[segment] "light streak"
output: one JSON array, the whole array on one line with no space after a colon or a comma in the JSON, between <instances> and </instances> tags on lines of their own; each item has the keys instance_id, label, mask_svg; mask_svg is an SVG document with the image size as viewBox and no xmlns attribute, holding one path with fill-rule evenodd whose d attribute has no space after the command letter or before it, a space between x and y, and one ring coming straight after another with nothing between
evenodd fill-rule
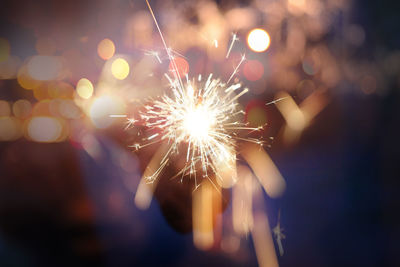
<instances>
[{"instance_id":1,"label":"light streak","mask_svg":"<svg viewBox=\"0 0 400 267\"><path fill-rule=\"evenodd\" d=\"M283 256L284 252L282 244L282 239L285 239L285 235L283 234L283 230L284 230L280 225L280 218L281 212L279 209L278 216L277 224L273 229L273 231L276 241L277 242L280 255L281 256Z\"/></svg>"},{"instance_id":2,"label":"light streak","mask_svg":"<svg viewBox=\"0 0 400 267\"><path fill-rule=\"evenodd\" d=\"M146 55L155 57L160 64L162 63L162 61L159 55L159 52L157 51L149 50L151 51L146 51L145 54Z\"/></svg>"},{"instance_id":3,"label":"light streak","mask_svg":"<svg viewBox=\"0 0 400 267\"><path fill-rule=\"evenodd\" d=\"M232 35L232 39L228 50L226 56L226 58L229 58L231 51L234 45L235 41L237 41L240 39L238 38L236 33L233 33Z\"/></svg>"},{"instance_id":4,"label":"light streak","mask_svg":"<svg viewBox=\"0 0 400 267\"><path fill-rule=\"evenodd\" d=\"M234 76L236 74L237 74L238 71L240 66L246 58L245 55L242 55L241 59L237 66L235 68L233 72L227 82L228 84Z\"/></svg>"},{"instance_id":5,"label":"light streak","mask_svg":"<svg viewBox=\"0 0 400 267\"><path fill-rule=\"evenodd\" d=\"M128 116L125 114L112 114L110 115L109 116L109 117L114 118L125 118Z\"/></svg>"}]
</instances>

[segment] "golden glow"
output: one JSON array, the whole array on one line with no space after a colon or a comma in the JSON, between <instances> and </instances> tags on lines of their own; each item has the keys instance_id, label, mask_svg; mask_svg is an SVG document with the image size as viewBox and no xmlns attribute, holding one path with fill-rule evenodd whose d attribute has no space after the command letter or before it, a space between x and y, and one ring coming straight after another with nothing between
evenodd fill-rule
<instances>
[{"instance_id":1,"label":"golden glow","mask_svg":"<svg viewBox=\"0 0 400 267\"><path fill-rule=\"evenodd\" d=\"M129 75L130 68L128 63L125 59L119 58L118 58L114 60L111 66L111 70L112 74L116 79L123 80Z\"/></svg>"},{"instance_id":2,"label":"golden glow","mask_svg":"<svg viewBox=\"0 0 400 267\"><path fill-rule=\"evenodd\" d=\"M113 57L115 52L115 46L112 40L111 40L107 38L99 42L97 49L97 50L99 57L105 60L107 60Z\"/></svg>"},{"instance_id":3,"label":"golden glow","mask_svg":"<svg viewBox=\"0 0 400 267\"><path fill-rule=\"evenodd\" d=\"M17 76L17 80L19 84L22 88L30 90L33 89L37 88L41 83L41 82L34 79L29 75L26 65L23 65L19 70Z\"/></svg>"},{"instance_id":4,"label":"golden glow","mask_svg":"<svg viewBox=\"0 0 400 267\"><path fill-rule=\"evenodd\" d=\"M32 110L32 106L30 102L28 100L22 99L17 101L13 104L13 105L12 109L14 114L17 118L25 119L25 118L29 117L30 114Z\"/></svg>"},{"instance_id":5,"label":"golden glow","mask_svg":"<svg viewBox=\"0 0 400 267\"><path fill-rule=\"evenodd\" d=\"M76 88L77 93L80 97L85 99L89 99L93 94L94 89L92 84L88 79L84 78L83 78L78 81Z\"/></svg>"},{"instance_id":6,"label":"golden glow","mask_svg":"<svg viewBox=\"0 0 400 267\"><path fill-rule=\"evenodd\" d=\"M63 128L61 122L55 118L51 117L33 117L29 122L27 126L27 131L28 135L33 141L40 142L54 142L58 140L62 136L62 132Z\"/></svg>"},{"instance_id":7,"label":"golden glow","mask_svg":"<svg viewBox=\"0 0 400 267\"><path fill-rule=\"evenodd\" d=\"M249 48L256 52L263 52L267 50L269 48L270 44L270 37L268 33L265 30L257 28L258 29L254 29L248 34L247 41Z\"/></svg>"}]
</instances>

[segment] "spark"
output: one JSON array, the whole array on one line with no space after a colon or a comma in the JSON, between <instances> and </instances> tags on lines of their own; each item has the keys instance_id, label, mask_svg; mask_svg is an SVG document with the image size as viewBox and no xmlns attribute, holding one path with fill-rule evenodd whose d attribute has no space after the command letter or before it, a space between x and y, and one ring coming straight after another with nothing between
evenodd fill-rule
<instances>
[{"instance_id":1,"label":"spark","mask_svg":"<svg viewBox=\"0 0 400 267\"><path fill-rule=\"evenodd\" d=\"M274 104L283 100L287 99L289 97L282 97L280 98L279 98L275 100L269 102L264 105L269 105Z\"/></svg>"},{"instance_id":2,"label":"spark","mask_svg":"<svg viewBox=\"0 0 400 267\"><path fill-rule=\"evenodd\" d=\"M159 55L159 52L157 51L149 50L151 51L146 51L145 54L146 55L155 57L160 64L162 63L162 61Z\"/></svg>"},{"instance_id":3,"label":"spark","mask_svg":"<svg viewBox=\"0 0 400 267\"><path fill-rule=\"evenodd\" d=\"M144 111L139 112L145 126L152 132L158 132L145 139L141 147L163 141L168 142L169 148L160 163L161 168L147 178L148 182L153 182L173 155L185 155L185 165L177 175L186 175L195 176L198 171L202 172L204 177L210 178L212 174L218 179L222 179L217 170L224 164L228 164L236 161L236 140L243 140L255 143L261 143L259 139L239 137L242 130L259 131L260 127L255 128L249 127L246 123L238 121L238 116L243 113L240 109L237 100L240 96L247 92L247 88L242 88L241 84L237 83L229 85L218 79L214 79L211 73L205 82L202 82L201 76L185 82L183 87L171 80L170 85L171 93L163 95L160 99L145 106ZM186 147L186 151L182 151L182 144Z\"/></svg>"},{"instance_id":4,"label":"spark","mask_svg":"<svg viewBox=\"0 0 400 267\"><path fill-rule=\"evenodd\" d=\"M235 41L237 41L240 39L238 38L236 33L233 33L232 35L232 39L228 50L226 56L226 58L228 58L234 45Z\"/></svg>"},{"instance_id":5,"label":"spark","mask_svg":"<svg viewBox=\"0 0 400 267\"><path fill-rule=\"evenodd\" d=\"M218 40L214 39L213 42L213 43L216 49L217 47L218 49Z\"/></svg>"},{"instance_id":6,"label":"spark","mask_svg":"<svg viewBox=\"0 0 400 267\"><path fill-rule=\"evenodd\" d=\"M234 76L236 74L237 74L238 71L240 66L242 63L246 58L244 54L243 54L240 61L236 67L235 68L233 72L227 82L228 84Z\"/></svg>"},{"instance_id":7,"label":"spark","mask_svg":"<svg viewBox=\"0 0 400 267\"><path fill-rule=\"evenodd\" d=\"M282 244L282 239L285 239L285 235L283 233L284 228L281 228L280 223L280 217L281 211L279 210L278 214L278 218L277 225L273 228L273 232L275 236L275 238L277 242L280 255L281 256L283 256L284 252Z\"/></svg>"},{"instance_id":8,"label":"spark","mask_svg":"<svg viewBox=\"0 0 400 267\"><path fill-rule=\"evenodd\" d=\"M125 114L112 114L110 115L109 116L109 117L114 118L124 118L128 116Z\"/></svg>"},{"instance_id":9,"label":"spark","mask_svg":"<svg viewBox=\"0 0 400 267\"><path fill-rule=\"evenodd\" d=\"M133 118L127 118L126 127L125 125L125 130L126 130L134 125L137 121Z\"/></svg>"}]
</instances>

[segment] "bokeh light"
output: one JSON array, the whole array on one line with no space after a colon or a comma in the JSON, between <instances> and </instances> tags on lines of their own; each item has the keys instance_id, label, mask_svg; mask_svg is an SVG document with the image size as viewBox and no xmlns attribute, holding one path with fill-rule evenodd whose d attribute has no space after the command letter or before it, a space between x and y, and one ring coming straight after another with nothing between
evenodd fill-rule
<instances>
[{"instance_id":1,"label":"bokeh light","mask_svg":"<svg viewBox=\"0 0 400 267\"><path fill-rule=\"evenodd\" d=\"M37 88L33 89L33 94L36 99L40 101L43 100L49 100L51 98L49 94L49 85L45 83L41 83Z\"/></svg>"},{"instance_id":2,"label":"bokeh light","mask_svg":"<svg viewBox=\"0 0 400 267\"><path fill-rule=\"evenodd\" d=\"M247 80L252 81L256 81L260 79L263 76L264 72L264 67L262 63L261 63L257 60L248 60L244 65L243 69L243 73Z\"/></svg>"},{"instance_id":3,"label":"bokeh light","mask_svg":"<svg viewBox=\"0 0 400 267\"><path fill-rule=\"evenodd\" d=\"M38 116L36 117L45 116L50 116L52 115L50 105L50 100L43 100L38 102L33 106L32 111L32 116Z\"/></svg>"},{"instance_id":4,"label":"bokeh light","mask_svg":"<svg viewBox=\"0 0 400 267\"><path fill-rule=\"evenodd\" d=\"M270 37L268 33L264 30L259 28L251 30L247 37L247 42L250 49L256 52L263 52L267 50L269 48L270 44Z\"/></svg>"},{"instance_id":5,"label":"bokeh light","mask_svg":"<svg viewBox=\"0 0 400 267\"><path fill-rule=\"evenodd\" d=\"M55 99L55 98L68 99L72 99L74 94L74 89L72 85L66 82L62 81L56 81L54 82L48 83L48 93L49 97Z\"/></svg>"},{"instance_id":6,"label":"bokeh light","mask_svg":"<svg viewBox=\"0 0 400 267\"><path fill-rule=\"evenodd\" d=\"M111 40L107 38L99 42L97 49L97 50L99 57L105 60L107 60L113 57L115 52L115 46L112 40Z\"/></svg>"},{"instance_id":7,"label":"bokeh light","mask_svg":"<svg viewBox=\"0 0 400 267\"><path fill-rule=\"evenodd\" d=\"M103 129L109 127L115 120L109 116L111 115L116 114L124 114L125 110L123 103L120 99L108 95L104 95L96 99L92 104L90 108L90 117L95 127Z\"/></svg>"},{"instance_id":8,"label":"bokeh light","mask_svg":"<svg viewBox=\"0 0 400 267\"><path fill-rule=\"evenodd\" d=\"M27 66L28 70L28 74L33 78L37 80L53 80L57 78L57 77L60 73L62 69L62 65L61 61L59 57L47 56L35 56L28 62Z\"/></svg>"},{"instance_id":9,"label":"bokeh light","mask_svg":"<svg viewBox=\"0 0 400 267\"><path fill-rule=\"evenodd\" d=\"M58 112L59 110L60 115L67 119L79 119L80 115L81 117L81 112L77 105L72 101L74 100L61 99L58 108Z\"/></svg>"},{"instance_id":10,"label":"bokeh light","mask_svg":"<svg viewBox=\"0 0 400 267\"><path fill-rule=\"evenodd\" d=\"M94 89L92 84L88 79L84 78L83 78L79 80L76 87L76 91L78 95L82 98L87 99L89 99L93 94Z\"/></svg>"},{"instance_id":11,"label":"bokeh light","mask_svg":"<svg viewBox=\"0 0 400 267\"><path fill-rule=\"evenodd\" d=\"M111 70L112 74L116 79L123 80L129 75L130 68L128 63L125 59L121 58L118 58L114 60L111 66Z\"/></svg>"},{"instance_id":12,"label":"bokeh light","mask_svg":"<svg viewBox=\"0 0 400 267\"><path fill-rule=\"evenodd\" d=\"M30 138L34 141L39 142L53 142L57 141L62 135L63 127L59 120L55 118L51 117L34 117L28 122L27 129L27 133Z\"/></svg>"},{"instance_id":13,"label":"bokeh light","mask_svg":"<svg viewBox=\"0 0 400 267\"><path fill-rule=\"evenodd\" d=\"M169 67L169 71L173 73L176 72L175 68L176 65L176 68L181 78L188 74L189 70L189 64L186 59L185 59L182 57L177 57L173 59L175 60L174 61L170 61ZM175 63L175 66L174 65Z\"/></svg>"},{"instance_id":14,"label":"bokeh light","mask_svg":"<svg viewBox=\"0 0 400 267\"><path fill-rule=\"evenodd\" d=\"M32 108L32 106L30 102L29 101L24 99L20 99L13 104L12 108L14 116L15 116L18 118L23 119L27 118L31 114Z\"/></svg>"},{"instance_id":15,"label":"bokeh light","mask_svg":"<svg viewBox=\"0 0 400 267\"><path fill-rule=\"evenodd\" d=\"M17 80L20 86L25 89L30 90L37 88L41 83L41 82L34 79L29 75L26 65L23 65L19 70L17 74Z\"/></svg>"}]
</instances>

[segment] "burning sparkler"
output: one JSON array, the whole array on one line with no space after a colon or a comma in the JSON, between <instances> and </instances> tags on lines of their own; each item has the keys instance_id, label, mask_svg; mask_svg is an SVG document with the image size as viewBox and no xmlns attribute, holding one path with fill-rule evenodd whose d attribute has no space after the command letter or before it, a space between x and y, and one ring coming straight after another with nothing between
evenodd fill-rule
<instances>
[{"instance_id":1,"label":"burning sparkler","mask_svg":"<svg viewBox=\"0 0 400 267\"><path fill-rule=\"evenodd\" d=\"M127 117L126 128L138 125L144 126L148 134L140 141L131 145L132 148L137 149L156 144L160 144L145 170L135 196L135 202L138 207L143 209L148 207L159 177L168 164L175 161L180 169L173 178L180 176L182 180L186 176L193 177L195 182L195 189L199 187L198 176L202 178L202 190L196 190L193 195L193 232L194 242L199 248L206 249L210 248L213 242L213 209L219 210L220 196L214 199L214 194L210 187L210 183L219 191L219 187L229 187L235 185L237 178L237 171L244 168L236 165L236 160L240 142L248 142L252 144L245 146L240 146L240 152L251 168L265 190L272 197L277 197L282 193L285 187L285 182L270 158L261 148L264 143L261 139L249 137L249 133L262 130L264 126L252 127L243 121L244 112L237 101L241 96L248 92L248 88L244 88L241 83L237 82L234 78L245 59L245 55L242 56L226 82L209 74L205 80L201 74L194 78L189 78L189 74L183 71L175 58L175 53L167 45L149 2L145 0L147 4L160 36L166 53L170 62L169 69L172 74L164 74L170 84L167 92L155 100L150 101L139 111L137 116L132 117L125 115L112 115L116 117ZM277 260L275 256L270 231L262 224L256 223L252 232L253 224L252 204L253 192L253 175L250 170L245 172L245 178L241 179L236 187L240 190L234 190L234 208L233 223L238 234L246 234L250 232L258 236L256 246L262 262L271 262L272 266L277 266ZM226 57L230 55L233 45L239 39L234 33ZM160 56L158 52L151 51L146 54L156 57L161 62ZM270 261L266 260L262 250L267 247ZM266 104L274 104L288 97L282 97ZM263 222L267 220L265 215L260 210L259 215ZM254 182L254 189L259 186ZM281 243L278 249L282 250Z\"/></svg>"},{"instance_id":2,"label":"burning sparkler","mask_svg":"<svg viewBox=\"0 0 400 267\"><path fill-rule=\"evenodd\" d=\"M254 131L261 130L261 126L257 128L250 127L237 119L243 112L239 107L237 99L248 91L247 87L243 90L240 83L228 85L219 79L213 79L211 73L204 84L200 75L196 81L187 79L183 86L179 83L170 79L171 95L166 94L159 100L150 105L145 106L145 110L140 115L146 127L160 131L146 138L147 143L132 145L138 148L166 140L169 144L169 148L160 163L160 167L153 174L146 178L149 182L153 182L162 169L167 163L171 155L180 153L181 144L187 144L185 165L178 174L195 176L197 186L196 175L200 167L204 177L210 177L210 173L215 174L217 179L222 179L217 170L222 164L230 164L236 161L235 140L244 140L262 145L262 141L257 139L240 137L239 131L243 130Z\"/></svg>"},{"instance_id":3,"label":"burning sparkler","mask_svg":"<svg viewBox=\"0 0 400 267\"><path fill-rule=\"evenodd\" d=\"M178 173L182 178L186 175L193 176L197 187L197 176L200 171L203 177L208 178L215 177L219 184L223 183L223 178L218 170L222 167L234 168L236 160L236 141L240 140L255 143L260 145L264 142L258 139L241 137L240 132L244 130L249 131L259 131L263 127L250 127L238 118L245 113L239 108L238 99L249 90L238 83L230 83L245 58L244 54L226 83L210 74L204 83L200 74L196 79L190 79L186 73L186 80L182 81L181 76L170 48L167 46L151 7L146 0L158 30L168 56L171 62L173 78L166 74L165 75L168 80L171 93L165 94L159 99L150 104L146 105L139 115L140 119L128 118L128 128L138 122L143 123L148 130L155 133L145 138L142 143L136 143L131 146L137 149L160 142L168 142L166 152L155 171L144 178L150 183L154 182L170 160L170 156L184 154L186 158L184 166ZM236 35L234 35L231 47L236 39ZM186 146L186 151L182 151L182 146Z\"/></svg>"}]
</instances>

